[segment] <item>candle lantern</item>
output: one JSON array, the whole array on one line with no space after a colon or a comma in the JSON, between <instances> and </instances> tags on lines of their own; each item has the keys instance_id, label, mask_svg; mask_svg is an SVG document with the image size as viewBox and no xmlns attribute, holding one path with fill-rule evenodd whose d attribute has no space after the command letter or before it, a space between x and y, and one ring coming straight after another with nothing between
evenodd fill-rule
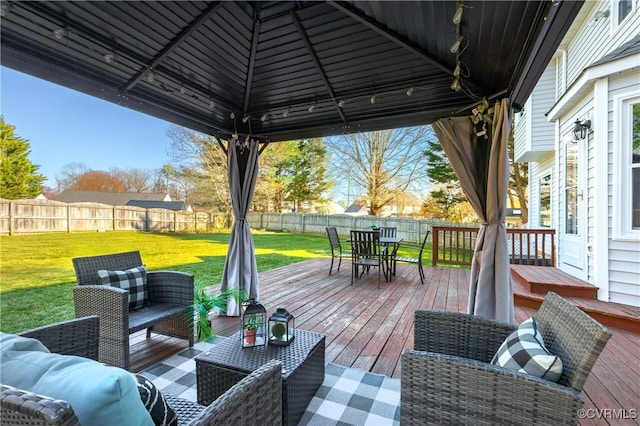
<instances>
[{"instance_id":1,"label":"candle lantern","mask_svg":"<svg viewBox=\"0 0 640 426\"><path fill-rule=\"evenodd\" d=\"M295 338L295 323L294 318L285 308L278 308L276 312L269 318L269 344L280 345L285 346L290 344Z\"/></svg>"},{"instance_id":2,"label":"candle lantern","mask_svg":"<svg viewBox=\"0 0 640 426\"><path fill-rule=\"evenodd\" d=\"M242 347L244 348L248 347L263 346L267 344L266 331L266 311L263 305L262 305L251 298L241 304L242 310L241 315Z\"/></svg>"}]
</instances>

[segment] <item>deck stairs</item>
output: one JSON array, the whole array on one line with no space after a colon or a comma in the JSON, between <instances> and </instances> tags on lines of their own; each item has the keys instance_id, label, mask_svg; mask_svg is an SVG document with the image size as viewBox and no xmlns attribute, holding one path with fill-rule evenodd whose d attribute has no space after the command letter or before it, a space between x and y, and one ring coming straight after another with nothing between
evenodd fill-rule
<instances>
[{"instance_id":1,"label":"deck stairs","mask_svg":"<svg viewBox=\"0 0 640 426\"><path fill-rule=\"evenodd\" d=\"M618 303L597 300L597 287L585 281L579 279L557 268L529 265L511 265L514 300L516 305L535 309L539 308L547 292L552 291L568 299L578 307L605 326L612 327L640 334L640 308Z\"/></svg>"}]
</instances>

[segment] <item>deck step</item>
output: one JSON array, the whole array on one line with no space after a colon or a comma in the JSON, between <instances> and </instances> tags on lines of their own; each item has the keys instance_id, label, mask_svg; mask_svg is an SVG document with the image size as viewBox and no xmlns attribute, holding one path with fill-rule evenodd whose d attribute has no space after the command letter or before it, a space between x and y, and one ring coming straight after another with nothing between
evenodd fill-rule
<instances>
[{"instance_id":1,"label":"deck step","mask_svg":"<svg viewBox=\"0 0 640 426\"><path fill-rule=\"evenodd\" d=\"M517 280L527 289L531 292L543 295L550 291L552 291L564 297L574 297L586 299L596 300L598 288L590 283L579 279L555 267L545 267L530 265L511 265L512 277Z\"/></svg>"},{"instance_id":2,"label":"deck step","mask_svg":"<svg viewBox=\"0 0 640 426\"><path fill-rule=\"evenodd\" d=\"M640 308L622 304L572 296L563 296L580 309L605 326L625 330L634 333L640 334ZM538 310L543 301L546 293L533 292L523 285L521 279L517 277L512 265L512 282L514 294L514 301L515 305ZM558 287L549 287L549 291L553 291L559 294ZM533 267L541 269L553 269L545 267Z\"/></svg>"}]
</instances>

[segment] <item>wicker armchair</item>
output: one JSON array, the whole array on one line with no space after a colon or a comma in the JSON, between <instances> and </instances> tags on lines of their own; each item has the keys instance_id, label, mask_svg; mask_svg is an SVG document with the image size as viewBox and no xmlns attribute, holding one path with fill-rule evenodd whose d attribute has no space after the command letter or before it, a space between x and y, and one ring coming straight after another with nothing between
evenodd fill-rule
<instances>
[{"instance_id":1,"label":"wicker armchair","mask_svg":"<svg viewBox=\"0 0 640 426\"><path fill-rule=\"evenodd\" d=\"M244 425L280 425L282 421L282 391L281 364L276 361L271 361L234 385L226 392L206 407L171 395L163 394L178 416L179 425L227 425L231 424ZM69 403L9 386L0 384L0 415L2 425L21 425L74 426L80 424L72 407ZM99 319L96 315L59 323L22 333L21 336L37 338L52 352L98 359L98 335Z\"/></svg>"},{"instance_id":2,"label":"wicker armchair","mask_svg":"<svg viewBox=\"0 0 640 426\"><path fill-rule=\"evenodd\" d=\"M555 293L548 293L535 317L547 348L552 353L560 357L565 367L558 383L549 381L489 364L492 358L506 337L518 327L461 313L416 311L415 320L414 350L405 350L402 356L401 375L401 424L418 424L529 425L533 424L546 425L577 424L577 411L583 406L582 387L592 367L610 336L609 331L583 312Z\"/></svg>"},{"instance_id":3,"label":"wicker armchair","mask_svg":"<svg viewBox=\"0 0 640 426\"><path fill-rule=\"evenodd\" d=\"M165 271L147 272L147 278L149 305L137 310L129 310L128 291L116 287L101 285L97 270L123 270L137 267L143 264L138 251L96 256L72 258L78 285L73 290L75 317L82 317L97 314L100 318L100 330L99 361L129 370L130 365L129 334L146 329L148 339L151 332L189 340L189 347L194 345L194 321L188 313L192 312L194 301L194 277L190 274L173 271Z\"/></svg>"}]
</instances>

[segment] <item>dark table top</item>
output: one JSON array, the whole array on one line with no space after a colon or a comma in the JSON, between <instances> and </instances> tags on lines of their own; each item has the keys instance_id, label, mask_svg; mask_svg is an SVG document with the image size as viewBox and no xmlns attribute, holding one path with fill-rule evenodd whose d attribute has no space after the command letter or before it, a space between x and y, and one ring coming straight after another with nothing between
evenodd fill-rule
<instances>
[{"instance_id":1,"label":"dark table top","mask_svg":"<svg viewBox=\"0 0 640 426\"><path fill-rule=\"evenodd\" d=\"M276 359L282 362L284 379L302 363L325 338L324 334L295 329L295 338L289 346L280 346L272 345L243 348L241 344L241 330L223 341L214 345L209 351L204 352L196 357L196 362L205 362L249 373L253 371L272 359Z\"/></svg>"}]
</instances>

